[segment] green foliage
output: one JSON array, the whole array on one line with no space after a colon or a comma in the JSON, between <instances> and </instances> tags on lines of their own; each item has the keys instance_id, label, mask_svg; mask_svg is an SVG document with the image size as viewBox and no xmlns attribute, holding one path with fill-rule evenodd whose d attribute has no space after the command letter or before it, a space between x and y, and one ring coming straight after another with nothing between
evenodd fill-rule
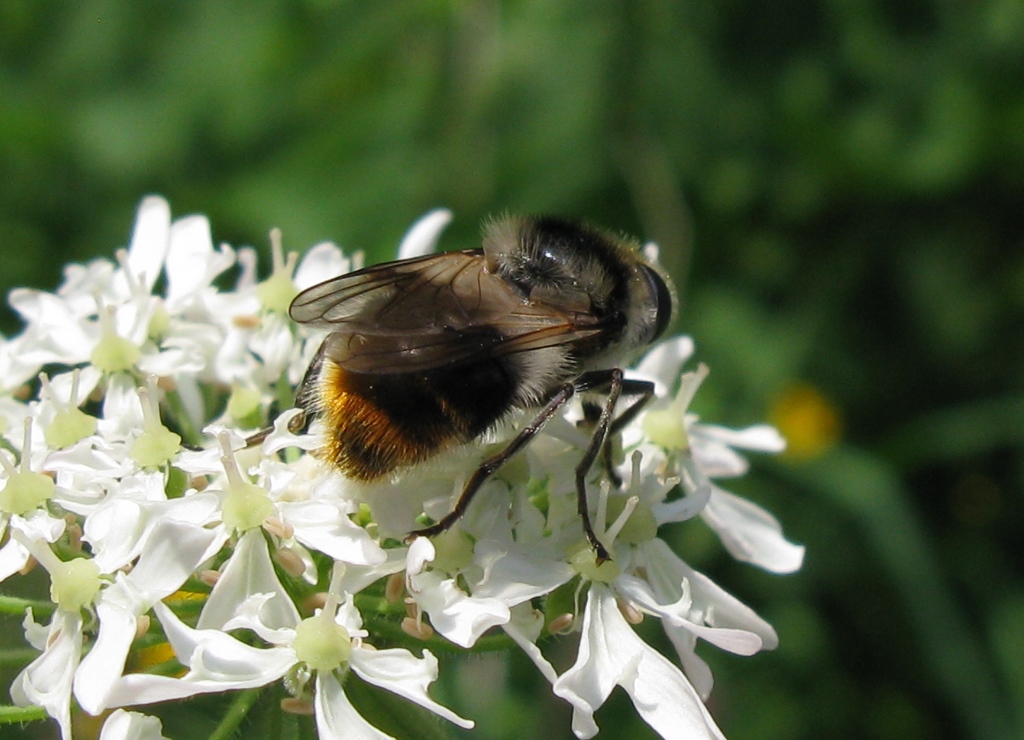
<instances>
[{"instance_id":1,"label":"green foliage","mask_svg":"<svg viewBox=\"0 0 1024 740\"><path fill-rule=\"evenodd\" d=\"M1014 0L962 3L829 0L727 3L414 0L405 3L293 2L60 3L17 0L0 4L0 282L52 289L59 264L113 253L141 195L167 195L177 216L196 209L210 216L218 240L265 245L269 227L282 227L286 248L301 249L327 238L378 261L390 255L407 224L431 206L450 206L457 217L442 247L471 246L482 217L502 210L564 213L657 241L684 297L680 329L692 334L712 373L697 401L708 418L739 426L763 418L787 388L803 382L817 388L843 419L843 441L811 460L755 469L742 492L777 513L790 537L809 546L805 571L783 579L731 564L707 543L678 543L694 562L777 624L782 644L776 653L750 660L704 651L717 673L712 710L730 737L1010 737L1024 733L1019 653L1024 419L1024 5ZM568 712L546 690L529 666L488 656L449 672L446 703L482 722L477 737L569 736ZM610 705L597 718L608 737L647 737L630 707ZM9 310L1 317L6 334L18 329Z\"/></svg>"}]
</instances>

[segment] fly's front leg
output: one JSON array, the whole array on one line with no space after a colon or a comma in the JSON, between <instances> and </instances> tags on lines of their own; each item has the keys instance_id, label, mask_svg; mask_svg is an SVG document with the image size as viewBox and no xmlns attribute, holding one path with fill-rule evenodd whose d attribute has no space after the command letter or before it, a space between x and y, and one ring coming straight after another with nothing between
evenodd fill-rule
<instances>
[{"instance_id":1,"label":"fly's front leg","mask_svg":"<svg viewBox=\"0 0 1024 740\"><path fill-rule=\"evenodd\" d=\"M608 479L616 489L621 488L622 481L614 467L613 443L619 433L636 418L639 413L654 395L655 386L652 382L634 379L623 378L621 396L638 397L621 414L612 421L605 443L601 451L602 462ZM588 428L594 428L598 421L604 405L589 399L583 403L584 421Z\"/></svg>"},{"instance_id":2,"label":"fly's front leg","mask_svg":"<svg viewBox=\"0 0 1024 740\"><path fill-rule=\"evenodd\" d=\"M595 553L597 564L602 563L610 559L609 553L594 531L589 512L586 484L586 477L597 456L606 444L612 423L615 408L623 389L623 373L621 369L616 368L605 371L595 371L584 375L577 382L577 388L581 390L590 390L607 386L608 392L596 422L592 436L583 457L576 468L577 508L583 523L584 534Z\"/></svg>"}]
</instances>

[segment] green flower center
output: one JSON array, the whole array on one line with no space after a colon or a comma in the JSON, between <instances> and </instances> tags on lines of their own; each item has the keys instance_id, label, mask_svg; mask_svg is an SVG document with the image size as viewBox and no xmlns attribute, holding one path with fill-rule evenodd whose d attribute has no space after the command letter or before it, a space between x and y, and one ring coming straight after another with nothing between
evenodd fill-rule
<instances>
[{"instance_id":1,"label":"green flower center","mask_svg":"<svg viewBox=\"0 0 1024 740\"><path fill-rule=\"evenodd\" d=\"M301 621L296 627L296 635L292 645L298 660L304 662L314 670L323 671L333 670L348 662L352 651L351 639L347 630L327 616L324 611L317 615Z\"/></svg>"}]
</instances>

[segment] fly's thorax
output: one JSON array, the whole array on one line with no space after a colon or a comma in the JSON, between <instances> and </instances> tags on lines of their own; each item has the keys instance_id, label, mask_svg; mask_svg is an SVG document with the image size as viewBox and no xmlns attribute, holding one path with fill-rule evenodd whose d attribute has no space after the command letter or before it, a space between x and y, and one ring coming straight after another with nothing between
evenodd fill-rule
<instances>
[{"instance_id":1,"label":"fly's thorax","mask_svg":"<svg viewBox=\"0 0 1024 740\"><path fill-rule=\"evenodd\" d=\"M666 329L673 315L675 302L670 280L658 267L649 263L637 243L616 237L591 227L551 217L506 217L490 222L485 228L483 246L488 268L516 290L524 300L549 306L552 310L569 316L579 328L587 330L587 336L571 343L569 357L577 372L627 365Z\"/></svg>"}]
</instances>

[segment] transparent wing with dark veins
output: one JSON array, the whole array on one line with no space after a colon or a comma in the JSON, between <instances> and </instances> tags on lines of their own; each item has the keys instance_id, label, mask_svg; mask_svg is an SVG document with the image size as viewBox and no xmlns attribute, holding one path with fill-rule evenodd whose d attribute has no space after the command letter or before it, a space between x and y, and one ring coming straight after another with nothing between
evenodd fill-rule
<instances>
[{"instance_id":1,"label":"transparent wing with dark veins","mask_svg":"<svg viewBox=\"0 0 1024 740\"><path fill-rule=\"evenodd\" d=\"M414 372L496 355L570 343L595 335L601 330L588 315L561 311L543 303L529 301L501 279L486 271L482 250L467 250L381 264L335 278L303 291L294 299L289 312L294 321L332 332L326 341L326 355L348 371L379 374Z\"/></svg>"}]
</instances>

